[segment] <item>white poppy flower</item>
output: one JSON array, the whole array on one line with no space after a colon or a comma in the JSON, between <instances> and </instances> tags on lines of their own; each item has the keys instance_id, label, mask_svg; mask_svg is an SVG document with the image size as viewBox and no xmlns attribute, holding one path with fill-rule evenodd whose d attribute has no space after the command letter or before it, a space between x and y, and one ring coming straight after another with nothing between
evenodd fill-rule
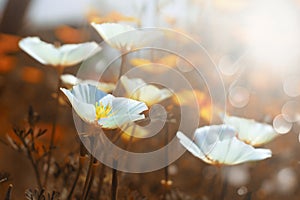
<instances>
[{"instance_id":1,"label":"white poppy flower","mask_svg":"<svg viewBox=\"0 0 300 200\"><path fill-rule=\"evenodd\" d=\"M37 37L28 37L23 39L19 43L19 47L28 54L42 64L47 65L58 66L65 67L74 65L79 63L101 50L101 47L97 43L93 42L89 42L77 44L67 44L57 47L55 45L42 41Z\"/></svg>"},{"instance_id":2,"label":"white poppy flower","mask_svg":"<svg viewBox=\"0 0 300 200\"><path fill-rule=\"evenodd\" d=\"M160 89L153 85L147 84L141 79L137 78L130 79L123 75L120 79L122 84L124 87L126 91L128 97L136 100L144 102L149 106L150 106L168 98L172 96L172 93L167 89Z\"/></svg>"},{"instance_id":3,"label":"white poppy flower","mask_svg":"<svg viewBox=\"0 0 300 200\"><path fill-rule=\"evenodd\" d=\"M136 38L131 38L126 35L126 36L122 33L124 33L136 30L136 29L128 25L119 24L115 23L105 23L101 24L91 23L91 24L101 36L105 42L106 42L112 47L121 50L129 50L136 44L135 39Z\"/></svg>"},{"instance_id":4,"label":"white poppy flower","mask_svg":"<svg viewBox=\"0 0 300 200\"><path fill-rule=\"evenodd\" d=\"M236 130L236 134L239 139L253 146L257 146L262 145L270 141L279 135L273 128L271 125L263 123L259 123L254 120L231 116L229 116L225 115L224 120L223 118L224 123L233 126Z\"/></svg>"},{"instance_id":5,"label":"white poppy flower","mask_svg":"<svg viewBox=\"0 0 300 200\"><path fill-rule=\"evenodd\" d=\"M226 125L215 125L213 126L207 126L199 128L195 131L194 138L194 142L190 140L187 136L180 132L177 132L177 136L183 146L195 156L207 163L217 165L234 165L243 163L251 161L255 161L262 160L268 158L272 156L271 150L267 149L263 149L255 148L239 140L235 135L235 130L233 127Z\"/></svg>"},{"instance_id":6,"label":"white poppy flower","mask_svg":"<svg viewBox=\"0 0 300 200\"><path fill-rule=\"evenodd\" d=\"M113 95L107 94L101 91L94 86L85 83L81 83L76 85L70 90L64 89L66 88L61 88L61 91L67 96L75 111L85 122L98 125L102 127L102 128L113 129L117 128L125 124L135 121L140 120L145 118L142 112L148 109L145 103L121 97L114 97Z\"/></svg>"},{"instance_id":7,"label":"white poppy flower","mask_svg":"<svg viewBox=\"0 0 300 200\"><path fill-rule=\"evenodd\" d=\"M72 86L76 85L80 83L85 83L96 86L98 89L104 92L109 93L113 91L115 89L116 85L112 83L99 82L94 80L83 80L78 78L71 74L64 74L60 76L61 80L62 80L63 84Z\"/></svg>"},{"instance_id":8,"label":"white poppy flower","mask_svg":"<svg viewBox=\"0 0 300 200\"><path fill-rule=\"evenodd\" d=\"M92 22L91 24L95 29L101 36L105 42L109 44L112 47L117 49L121 51L129 51L134 49L137 48L143 47L144 44L157 37L158 37L158 35L151 33L152 34L146 32L140 31L128 25L121 24L115 23L107 23L97 24ZM127 32L132 32L129 34L124 34Z\"/></svg>"}]
</instances>

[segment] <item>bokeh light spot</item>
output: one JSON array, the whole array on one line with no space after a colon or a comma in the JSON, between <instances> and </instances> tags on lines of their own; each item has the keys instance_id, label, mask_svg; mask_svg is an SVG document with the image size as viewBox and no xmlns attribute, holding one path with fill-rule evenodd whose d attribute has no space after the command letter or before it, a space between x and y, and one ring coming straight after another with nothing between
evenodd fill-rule
<instances>
[{"instance_id":1,"label":"bokeh light spot","mask_svg":"<svg viewBox=\"0 0 300 200\"><path fill-rule=\"evenodd\" d=\"M229 91L229 100L230 102L234 107L241 108L245 107L248 103L250 98L250 93L247 88L242 87L238 86L233 88Z\"/></svg>"},{"instance_id":2,"label":"bokeh light spot","mask_svg":"<svg viewBox=\"0 0 300 200\"><path fill-rule=\"evenodd\" d=\"M285 120L284 116L281 114L279 115L278 115L274 118L273 122L273 126L276 132L278 132L280 134L284 134L288 133L291 129L292 127L292 123L289 122Z\"/></svg>"},{"instance_id":3,"label":"bokeh light spot","mask_svg":"<svg viewBox=\"0 0 300 200\"><path fill-rule=\"evenodd\" d=\"M283 106L281 111L284 118L286 120L289 122L295 122L300 120L300 102L294 101L287 101Z\"/></svg>"}]
</instances>

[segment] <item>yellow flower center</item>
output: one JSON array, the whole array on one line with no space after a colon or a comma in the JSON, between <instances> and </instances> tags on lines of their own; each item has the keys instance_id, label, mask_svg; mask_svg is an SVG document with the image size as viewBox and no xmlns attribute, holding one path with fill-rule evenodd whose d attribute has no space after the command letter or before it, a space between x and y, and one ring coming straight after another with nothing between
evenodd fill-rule
<instances>
[{"instance_id":1,"label":"yellow flower center","mask_svg":"<svg viewBox=\"0 0 300 200\"><path fill-rule=\"evenodd\" d=\"M97 101L95 106L96 110L96 119L99 120L99 119L109 117L112 113L111 114L112 107L109 105L104 106L101 102L100 105Z\"/></svg>"}]
</instances>

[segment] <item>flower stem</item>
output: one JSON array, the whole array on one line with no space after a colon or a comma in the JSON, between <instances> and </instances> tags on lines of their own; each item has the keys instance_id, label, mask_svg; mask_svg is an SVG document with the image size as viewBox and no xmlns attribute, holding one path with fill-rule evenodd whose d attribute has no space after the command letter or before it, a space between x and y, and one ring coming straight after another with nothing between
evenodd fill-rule
<instances>
[{"instance_id":1,"label":"flower stem","mask_svg":"<svg viewBox=\"0 0 300 200\"><path fill-rule=\"evenodd\" d=\"M45 188L47 185L48 179L50 167L52 155L52 152L54 144L55 135L56 131L57 119L59 103L59 98L61 82L61 78L60 77L63 72L64 68L62 66L58 66L57 68L58 80L57 85L55 107L54 116L52 124L52 128L50 142L49 153L47 161L47 167L45 175L44 186Z\"/></svg>"},{"instance_id":2,"label":"flower stem","mask_svg":"<svg viewBox=\"0 0 300 200\"><path fill-rule=\"evenodd\" d=\"M94 179L96 171L97 168L99 164L98 163L96 159L95 158L92 166L92 167L90 180L88 184L85 198L86 200L88 197L88 195L92 186Z\"/></svg>"},{"instance_id":3,"label":"flower stem","mask_svg":"<svg viewBox=\"0 0 300 200\"><path fill-rule=\"evenodd\" d=\"M112 176L111 191L111 200L116 200L117 198L118 181L118 178L117 169L116 169L118 164L117 160L114 159L113 161Z\"/></svg>"},{"instance_id":4,"label":"flower stem","mask_svg":"<svg viewBox=\"0 0 300 200\"><path fill-rule=\"evenodd\" d=\"M121 59L121 63L119 76L118 78L119 80L124 73L125 75L126 69L126 54L124 53L122 53Z\"/></svg>"},{"instance_id":5,"label":"flower stem","mask_svg":"<svg viewBox=\"0 0 300 200\"><path fill-rule=\"evenodd\" d=\"M212 178L212 179L209 185L208 186L208 195L211 196L211 199L217 199L218 197L218 196L215 191L218 185L219 176L220 176L219 170L217 171L216 171Z\"/></svg>"},{"instance_id":6,"label":"flower stem","mask_svg":"<svg viewBox=\"0 0 300 200\"><path fill-rule=\"evenodd\" d=\"M103 164L102 163L101 168L99 174L99 182L96 196L98 199L99 200L100 200L102 190L103 182L105 175L105 165Z\"/></svg>"},{"instance_id":7,"label":"flower stem","mask_svg":"<svg viewBox=\"0 0 300 200\"><path fill-rule=\"evenodd\" d=\"M164 191L163 195L163 199L166 199L167 195L167 194L169 191L169 186L171 186L169 180L168 163L169 159L168 161L168 146L167 146L169 139L169 132L168 134L169 130L168 123L166 123L165 128L166 131L165 132L164 138L165 154L165 159L166 167L164 169L164 180L163 184L164 188L163 193Z\"/></svg>"},{"instance_id":8,"label":"flower stem","mask_svg":"<svg viewBox=\"0 0 300 200\"><path fill-rule=\"evenodd\" d=\"M164 143L165 147L165 161L167 165L164 170L165 174L165 180L167 183L169 178L168 167L168 146L167 146L169 138L168 131L169 127L168 129L168 123L166 123L166 131L164 141L165 145Z\"/></svg>"},{"instance_id":9,"label":"flower stem","mask_svg":"<svg viewBox=\"0 0 300 200\"><path fill-rule=\"evenodd\" d=\"M83 191L81 199L84 200L86 200L88 193L88 188L91 181L93 181L92 177L91 179L94 170L93 169L94 158L90 153L90 160L88 168L88 172L87 173L85 182Z\"/></svg>"},{"instance_id":10,"label":"flower stem","mask_svg":"<svg viewBox=\"0 0 300 200\"><path fill-rule=\"evenodd\" d=\"M227 188L228 184L227 179L228 178L224 177L223 181L221 177L221 191L220 200L224 200L226 196Z\"/></svg>"}]
</instances>

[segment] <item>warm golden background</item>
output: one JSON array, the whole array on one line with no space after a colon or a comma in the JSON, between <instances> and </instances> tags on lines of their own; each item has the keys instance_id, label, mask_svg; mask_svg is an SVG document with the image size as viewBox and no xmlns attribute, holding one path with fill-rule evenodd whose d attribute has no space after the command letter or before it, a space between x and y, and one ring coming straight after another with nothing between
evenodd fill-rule
<instances>
[{"instance_id":1,"label":"warm golden background","mask_svg":"<svg viewBox=\"0 0 300 200\"><path fill-rule=\"evenodd\" d=\"M222 169L228 180L226 199L299 199L300 183L299 147L300 93L300 2L296 0L257 0L253 1L241 0L131 0L124 1L105 0L0 0L0 135L1 141L6 141L6 135L12 134L12 127L23 123L30 105L41 115L39 127L50 130L55 103L51 93L55 92L57 75L53 68L41 65L19 49L18 42L24 36L38 36L47 42L76 43L94 40L101 41L95 32L89 25L90 22L121 22L140 27L167 27L177 30L190 36L203 45L220 71L223 79L228 97L227 111L231 114L254 119L272 124L276 130L280 131L284 134L265 146L273 151L273 157L265 161ZM169 167L170 178L173 182L174 197L169 199L206 199L220 187L213 180L218 169L208 165L187 153ZM0 197L3 199L9 184L13 183L13 192L12 199L25 199L25 189L36 187L33 170L25 156L0 142L0 176L6 172L10 174L9 179L0 184ZM60 105L57 132L55 142L57 147L54 153L58 165L62 166L68 163L77 162L74 155L78 150L78 141L70 107ZM141 196L145 196L149 199L158 199L162 192L160 181L163 176L163 170L142 174L121 174L120 183L123 195L131 194L132 199L142 199ZM203 124L207 124L206 120L210 102L199 94L199 106L208 109L202 114ZM55 190L63 192L63 183L53 178L49 191ZM66 72L75 74L79 65L66 69ZM45 134L40 142L48 145L49 135ZM67 170L61 173L68 178ZM106 178L110 178L109 171ZM201 66L206 67L204 62Z\"/></svg>"}]
</instances>

